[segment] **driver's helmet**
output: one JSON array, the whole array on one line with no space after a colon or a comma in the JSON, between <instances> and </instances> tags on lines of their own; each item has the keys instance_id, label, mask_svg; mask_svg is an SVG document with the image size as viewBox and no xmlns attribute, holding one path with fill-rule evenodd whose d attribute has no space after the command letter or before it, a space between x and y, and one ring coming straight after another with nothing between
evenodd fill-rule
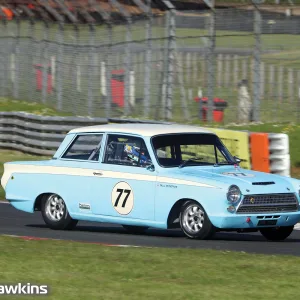
<instances>
[{"instance_id":1,"label":"driver's helmet","mask_svg":"<svg viewBox=\"0 0 300 300\"><path fill-rule=\"evenodd\" d=\"M132 160L133 161L138 162L140 158L140 165L148 165L152 163L149 156L148 152L144 150L142 150L142 152L140 152L140 148L135 146L131 144L126 144L124 147L124 152L126 152L128 159Z\"/></svg>"}]
</instances>

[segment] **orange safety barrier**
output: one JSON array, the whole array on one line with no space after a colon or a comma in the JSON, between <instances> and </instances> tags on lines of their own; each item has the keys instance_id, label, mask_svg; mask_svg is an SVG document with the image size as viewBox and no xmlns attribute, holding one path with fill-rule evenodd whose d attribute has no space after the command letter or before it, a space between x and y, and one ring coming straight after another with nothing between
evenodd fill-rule
<instances>
[{"instance_id":1,"label":"orange safety barrier","mask_svg":"<svg viewBox=\"0 0 300 300\"><path fill-rule=\"evenodd\" d=\"M250 136L251 161L252 165L252 170L260 171L270 173L270 169L269 150L269 141L268 134L266 133L251 133Z\"/></svg>"},{"instance_id":2,"label":"orange safety barrier","mask_svg":"<svg viewBox=\"0 0 300 300\"><path fill-rule=\"evenodd\" d=\"M1 9L6 16L7 20L12 20L13 16L13 13L9 8L5 7L1 7Z\"/></svg>"}]
</instances>

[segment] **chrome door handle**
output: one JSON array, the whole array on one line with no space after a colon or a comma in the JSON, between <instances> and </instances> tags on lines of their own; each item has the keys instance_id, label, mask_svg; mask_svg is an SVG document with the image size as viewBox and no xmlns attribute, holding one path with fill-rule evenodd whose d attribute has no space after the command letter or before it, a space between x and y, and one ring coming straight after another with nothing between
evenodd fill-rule
<instances>
[{"instance_id":1,"label":"chrome door handle","mask_svg":"<svg viewBox=\"0 0 300 300\"><path fill-rule=\"evenodd\" d=\"M104 173L99 172L94 172L93 175L98 176L104 175L102 174Z\"/></svg>"}]
</instances>

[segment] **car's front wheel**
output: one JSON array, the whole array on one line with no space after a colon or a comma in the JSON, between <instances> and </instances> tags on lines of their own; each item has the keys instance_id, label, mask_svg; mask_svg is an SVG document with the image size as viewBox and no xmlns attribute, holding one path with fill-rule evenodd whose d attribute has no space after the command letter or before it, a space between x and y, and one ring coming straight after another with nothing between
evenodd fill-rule
<instances>
[{"instance_id":1,"label":"car's front wheel","mask_svg":"<svg viewBox=\"0 0 300 300\"><path fill-rule=\"evenodd\" d=\"M208 239L213 236L215 232L215 228L210 221L203 207L198 203L194 201L187 201L182 205L179 218L180 224L182 230L186 236L192 239Z\"/></svg>"},{"instance_id":2,"label":"car's front wheel","mask_svg":"<svg viewBox=\"0 0 300 300\"><path fill-rule=\"evenodd\" d=\"M148 228L149 227L143 226L138 226L126 225L122 225L125 230L133 234L141 234L145 232Z\"/></svg>"},{"instance_id":3,"label":"car's front wheel","mask_svg":"<svg viewBox=\"0 0 300 300\"><path fill-rule=\"evenodd\" d=\"M48 194L43 197L41 203L41 210L42 216L46 224L52 229L73 229L76 225L78 221L71 218L69 214L65 203L63 199L59 195L55 194Z\"/></svg>"},{"instance_id":4,"label":"car's front wheel","mask_svg":"<svg viewBox=\"0 0 300 300\"><path fill-rule=\"evenodd\" d=\"M282 227L264 228L260 229L261 234L267 239L269 240L276 241L284 240L288 237L289 237L292 232L294 228L294 226L285 226L287 227Z\"/></svg>"}]
</instances>

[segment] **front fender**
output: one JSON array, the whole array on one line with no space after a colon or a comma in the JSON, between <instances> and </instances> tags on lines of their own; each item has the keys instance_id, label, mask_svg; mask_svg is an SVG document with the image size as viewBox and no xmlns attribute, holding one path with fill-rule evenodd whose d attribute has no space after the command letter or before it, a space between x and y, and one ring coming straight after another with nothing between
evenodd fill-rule
<instances>
[{"instance_id":1,"label":"front fender","mask_svg":"<svg viewBox=\"0 0 300 300\"><path fill-rule=\"evenodd\" d=\"M183 199L189 199L199 202L205 210L208 215L221 215L227 212L228 203L226 197L227 189L223 188L215 187L210 188L206 187L193 186L177 185L172 184L172 185L158 183L157 188L155 200L155 220L158 222L166 222L166 229L167 227L167 220L170 212L173 206L178 200Z\"/></svg>"}]
</instances>

